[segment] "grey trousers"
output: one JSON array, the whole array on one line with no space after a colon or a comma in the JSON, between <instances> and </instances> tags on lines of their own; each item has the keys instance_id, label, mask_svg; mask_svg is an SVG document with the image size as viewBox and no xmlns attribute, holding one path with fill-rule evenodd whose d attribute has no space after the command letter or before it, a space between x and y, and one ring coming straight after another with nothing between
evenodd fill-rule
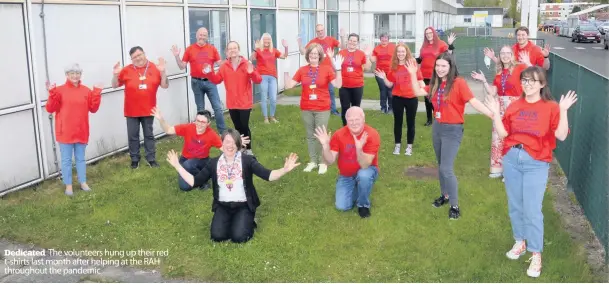
<instances>
[{"instance_id":1,"label":"grey trousers","mask_svg":"<svg viewBox=\"0 0 609 284\"><path fill-rule=\"evenodd\" d=\"M316 163L318 164L323 162L320 143L314 135L317 127L323 126L327 127L330 115L330 111L301 111L303 121L305 126L309 156L309 162Z\"/></svg>"},{"instance_id":2,"label":"grey trousers","mask_svg":"<svg viewBox=\"0 0 609 284\"><path fill-rule=\"evenodd\" d=\"M146 156L146 160L149 162L156 160L156 148L153 130L154 116L148 116L144 117L126 117L128 136L128 143L129 151L132 162L140 162L140 124L143 130L144 138L144 144Z\"/></svg>"},{"instance_id":3,"label":"grey trousers","mask_svg":"<svg viewBox=\"0 0 609 284\"><path fill-rule=\"evenodd\" d=\"M432 127L432 137L433 145L439 167L439 178L442 195L448 195L451 206L458 206L458 184L456 176L454 172L454 162L462 140L464 129L463 124L445 124L434 121Z\"/></svg>"}]
</instances>

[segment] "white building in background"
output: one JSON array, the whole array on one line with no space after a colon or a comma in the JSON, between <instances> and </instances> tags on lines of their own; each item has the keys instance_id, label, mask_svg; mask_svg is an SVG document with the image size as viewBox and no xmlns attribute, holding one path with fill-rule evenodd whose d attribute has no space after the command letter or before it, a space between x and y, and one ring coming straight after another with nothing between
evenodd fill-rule
<instances>
[{"instance_id":1,"label":"white building in background","mask_svg":"<svg viewBox=\"0 0 609 284\"><path fill-rule=\"evenodd\" d=\"M91 132L85 158L90 162L127 149L126 124L123 114L123 88L111 89L112 67L118 61L124 66L130 64L128 50L134 46L142 46L149 58L155 62L162 56L166 59L170 85L168 89L158 89L158 104L171 124L183 123L193 120L195 106L190 85L189 70L179 70L170 49L175 44L184 49L193 42L196 30L201 26L209 28L211 42L218 48L223 57L226 43L231 39L239 42L243 55L249 56L255 39L266 31L274 37L275 47L284 39L288 40L290 53L288 58L278 64L279 74L286 72L293 74L304 61L297 49L297 38L299 33L305 42L314 37L315 23L325 24L329 35L337 36L340 29L361 34L363 40L369 44L382 32L389 32L393 38L414 42L415 32L422 38L424 26L446 29L454 25L456 0L176 0L68 0L20 0L0 0L0 56L2 63L0 67L0 133L4 134L0 142L0 195L34 184L57 174L60 154L52 133L53 118L44 110L48 95L44 85L47 80L59 84L65 83L64 66L78 62L83 69L83 83L88 86L98 83L104 83L100 110L90 116ZM420 26L415 25L415 8L423 4L424 24ZM156 122L154 132L158 136L164 135ZM221 84L219 91L224 102L224 88ZM283 85L283 77L279 76L279 90ZM161 161L163 153L157 153L157 159ZM44 18L39 17L44 9ZM205 107L212 108L208 101Z\"/></svg>"},{"instance_id":2,"label":"white building in background","mask_svg":"<svg viewBox=\"0 0 609 284\"><path fill-rule=\"evenodd\" d=\"M583 10L599 4L599 2L594 3L592 2L576 2L572 3L541 3L539 9L540 17L542 21L566 21L569 15L575 6L579 6Z\"/></svg>"},{"instance_id":3,"label":"white building in background","mask_svg":"<svg viewBox=\"0 0 609 284\"><path fill-rule=\"evenodd\" d=\"M505 13L504 8L500 7L458 7L456 19L455 26L460 27L478 27L482 26L491 27L503 27L503 17Z\"/></svg>"}]
</instances>

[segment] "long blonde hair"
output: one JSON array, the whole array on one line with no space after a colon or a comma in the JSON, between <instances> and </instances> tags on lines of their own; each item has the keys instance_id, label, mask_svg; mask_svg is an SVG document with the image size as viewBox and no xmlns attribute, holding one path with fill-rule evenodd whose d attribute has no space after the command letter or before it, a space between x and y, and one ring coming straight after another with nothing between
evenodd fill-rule
<instances>
[{"instance_id":1,"label":"long blonde hair","mask_svg":"<svg viewBox=\"0 0 609 284\"><path fill-rule=\"evenodd\" d=\"M396 45L392 58L392 62L391 67L392 70L396 70L398 67L399 61L397 57L398 48L400 47L404 47L406 51L405 62L408 62L409 59L413 58L412 53L409 48L406 44L402 42L398 42Z\"/></svg>"},{"instance_id":2,"label":"long blonde hair","mask_svg":"<svg viewBox=\"0 0 609 284\"><path fill-rule=\"evenodd\" d=\"M267 37L270 39L270 50L273 50L274 48L273 44L273 40L270 34L268 33L263 33L260 39L261 49L264 50L264 38Z\"/></svg>"},{"instance_id":3,"label":"long blonde hair","mask_svg":"<svg viewBox=\"0 0 609 284\"><path fill-rule=\"evenodd\" d=\"M505 45L499 49L499 53L501 54L501 50L505 48L507 48L512 52L512 56L510 62L508 63L509 65L509 70L510 74L511 74L515 66L519 64L520 63L516 60L516 56L513 52L513 50L511 46ZM506 66L507 65L502 62L499 56L499 60L496 66L496 73L497 75L502 74L503 70Z\"/></svg>"}]
</instances>

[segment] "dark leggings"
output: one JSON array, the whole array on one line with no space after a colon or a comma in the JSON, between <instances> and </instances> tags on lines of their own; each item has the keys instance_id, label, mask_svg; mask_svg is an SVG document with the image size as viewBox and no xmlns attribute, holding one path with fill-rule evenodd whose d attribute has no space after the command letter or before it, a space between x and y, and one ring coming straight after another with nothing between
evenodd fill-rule
<instances>
[{"instance_id":1,"label":"dark leggings","mask_svg":"<svg viewBox=\"0 0 609 284\"><path fill-rule=\"evenodd\" d=\"M425 96L425 102L427 118L427 121L431 123L432 119L433 105L429 99L429 96ZM428 86L430 83L430 79L423 79L424 83Z\"/></svg>"},{"instance_id":2,"label":"dark leggings","mask_svg":"<svg viewBox=\"0 0 609 284\"><path fill-rule=\"evenodd\" d=\"M247 145L247 149L251 149L252 139L249 124L251 109L243 110L237 109L233 109L228 111L236 130L241 134L249 138L251 142Z\"/></svg>"},{"instance_id":3,"label":"dark leggings","mask_svg":"<svg viewBox=\"0 0 609 284\"><path fill-rule=\"evenodd\" d=\"M413 144L415 136L415 122L418 105L418 98L406 98L395 96L393 96L393 100L394 128L394 136L396 144L401 144L402 131L404 110L406 111L407 131L407 144Z\"/></svg>"},{"instance_id":4,"label":"dark leggings","mask_svg":"<svg viewBox=\"0 0 609 284\"><path fill-rule=\"evenodd\" d=\"M363 87L353 88L348 88L342 87L339 91L339 95L341 107L341 116L344 127L347 123L346 122L346 113L348 109L352 106L360 106L361 104L363 93Z\"/></svg>"},{"instance_id":5,"label":"dark leggings","mask_svg":"<svg viewBox=\"0 0 609 284\"><path fill-rule=\"evenodd\" d=\"M211 239L216 242L220 242L228 240L237 243L242 243L246 242L252 238L254 234L255 223L254 220L255 214L249 210L246 202L219 202L214 212L211 225Z\"/></svg>"}]
</instances>

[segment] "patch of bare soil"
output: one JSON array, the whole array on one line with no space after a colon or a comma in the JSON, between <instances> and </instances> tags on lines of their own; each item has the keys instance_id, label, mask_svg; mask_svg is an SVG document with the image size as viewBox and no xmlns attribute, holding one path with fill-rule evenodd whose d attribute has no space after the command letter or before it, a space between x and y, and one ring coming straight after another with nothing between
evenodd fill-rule
<instances>
[{"instance_id":1,"label":"patch of bare soil","mask_svg":"<svg viewBox=\"0 0 609 284\"><path fill-rule=\"evenodd\" d=\"M438 174L438 170L436 167L418 166L412 166L410 167L409 167L405 170L404 175L410 177L421 180L422 179L437 179L439 178Z\"/></svg>"},{"instance_id":2,"label":"patch of bare soil","mask_svg":"<svg viewBox=\"0 0 609 284\"><path fill-rule=\"evenodd\" d=\"M595 235L589 222L585 216L584 212L579 203L573 201L567 188L567 178L562 172L558 163L554 160L550 173L549 180L550 190L555 196L555 202L554 207L561 217L562 222L564 226L573 239L585 249L588 263L591 267L592 271L598 278L598 282L609 282L609 264L605 264L605 253L604 248L599 240Z\"/></svg>"}]
</instances>

